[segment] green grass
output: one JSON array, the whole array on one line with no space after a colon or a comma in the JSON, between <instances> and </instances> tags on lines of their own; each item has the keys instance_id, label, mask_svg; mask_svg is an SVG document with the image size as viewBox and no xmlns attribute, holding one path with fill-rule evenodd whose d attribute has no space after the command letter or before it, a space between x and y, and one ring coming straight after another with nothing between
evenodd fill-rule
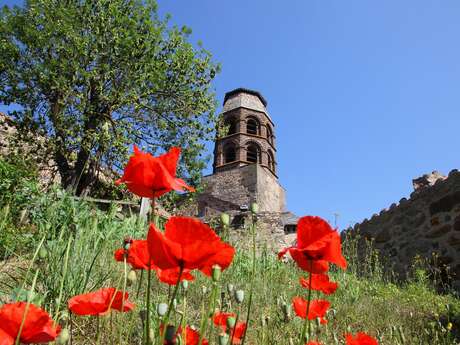
<instances>
[{"instance_id":1,"label":"green grass","mask_svg":"<svg viewBox=\"0 0 460 345\"><path fill-rule=\"evenodd\" d=\"M42 306L65 327L72 328L73 344L94 344L97 325L95 318L73 316L70 320L66 312L66 301L73 295L94 290L103 286L122 286L123 264L113 261L113 251L121 246L125 237L144 238L148 227L136 217L121 218L113 209L106 212L99 211L90 204L76 201L58 190L30 201L28 229L32 229L26 246L5 250L5 259L0 265L0 301L6 302L27 297L34 275L38 271L38 278L32 301ZM389 345L408 344L456 344L454 336L460 324L460 301L452 295L436 293L421 270L412 281L397 285L386 280L377 257L371 250L365 259L357 259L355 242L344 243L344 251L350 264L348 271L332 270L331 279L340 283L337 292L327 298L332 304L327 317L329 324L313 328L315 336L322 344L343 344L343 333L364 331L378 338L381 344ZM289 304L293 296L306 296L306 291L301 288L298 282L300 276L305 275L291 262L280 262L274 253L261 249L257 258L255 290L251 321L246 344L290 344L290 338L296 344L303 322L292 313L287 320L282 310L283 303ZM144 307L145 276L141 295L136 299L137 282L128 288L131 298L137 304L134 312L122 314L116 312L100 319L101 344L116 344L121 331L123 344L141 344L142 332L140 312ZM227 293L227 284L233 284L236 289L243 289L248 297L251 269L251 253L239 250L233 263L221 276L218 308L246 315L247 299L240 305ZM209 279L196 272L197 280L188 285L186 322L199 328L202 308L208 305L211 284ZM168 287L153 280L152 303L168 302ZM3 205L0 215L0 233L15 223ZM22 243L24 234L8 228L8 243ZM213 327L208 335L212 345L217 343L218 331ZM181 289L177 309L182 311L184 294ZM43 248L33 261L34 251L43 239ZM174 312L172 320L178 322L181 314ZM446 329L448 322L454 323L451 332ZM156 313L152 323L156 326Z\"/></svg>"}]
</instances>

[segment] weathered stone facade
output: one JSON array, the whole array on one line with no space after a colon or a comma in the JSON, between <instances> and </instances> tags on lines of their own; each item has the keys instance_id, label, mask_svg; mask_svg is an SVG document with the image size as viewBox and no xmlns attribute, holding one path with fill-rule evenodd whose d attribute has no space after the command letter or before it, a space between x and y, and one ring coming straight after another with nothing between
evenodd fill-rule
<instances>
[{"instance_id":1,"label":"weathered stone facade","mask_svg":"<svg viewBox=\"0 0 460 345\"><path fill-rule=\"evenodd\" d=\"M374 214L370 220L366 219L361 223L356 224L353 228L345 232L351 235L359 233L363 238L373 239L376 247L387 261L391 262L395 271L404 275L407 271L415 256L419 255L430 261L434 252L438 258L437 266L448 267L456 289L460 290L460 172L452 169L447 178L436 172L413 180L415 189L408 199L402 198L398 204L393 204L387 209L382 210L379 214Z\"/></svg>"},{"instance_id":2,"label":"weathered stone facade","mask_svg":"<svg viewBox=\"0 0 460 345\"><path fill-rule=\"evenodd\" d=\"M243 207L255 202L257 203L261 212L283 212L285 209L285 192L274 176L263 167L257 164L253 164L242 167L221 171L203 178L203 182L206 187L205 192L198 196L199 216L209 216L231 211L238 211Z\"/></svg>"}]
</instances>

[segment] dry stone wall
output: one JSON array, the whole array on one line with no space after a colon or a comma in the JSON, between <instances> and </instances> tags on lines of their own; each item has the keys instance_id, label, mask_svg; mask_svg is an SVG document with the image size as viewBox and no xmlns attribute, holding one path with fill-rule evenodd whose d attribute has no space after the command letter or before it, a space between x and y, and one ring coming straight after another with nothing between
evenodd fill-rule
<instances>
[{"instance_id":1,"label":"dry stone wall","mask_svg":"<svg viewBox=\"0 0 460 345\"><path fill-rule=\"evenodd\" d=\"M452 170L446 178L436 172L413 180L415 191L411 194L409 199L402 198L398 204L393 204L387 209L382 210L379 214L374 214L371 219L365 219L362 223L358 223L351 229L344 231L352 236L359 233L363 238L373 239L376 247L384 258L392 264L395 271L403 275L407 272L415 256L419 255L430 260L434 254L438 257L437 266L447 268L454 281L453 286L460 291L460 174L459 170Z\"/></svg>"}]
</instances>

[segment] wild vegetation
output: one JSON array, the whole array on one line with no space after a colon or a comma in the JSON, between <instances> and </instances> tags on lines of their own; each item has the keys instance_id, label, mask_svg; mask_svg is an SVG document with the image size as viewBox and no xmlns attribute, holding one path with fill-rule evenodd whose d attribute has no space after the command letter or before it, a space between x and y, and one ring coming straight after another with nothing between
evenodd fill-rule
<instances>
[{"instance_id":1,"label":"wild vegetation","mask_svg":"<svg viewBox=\"0 0 460 345\"><path fill-rule=\"evenodd\" d=\"M14 190L2 190L0 234L5 234L0 244L4 259L0 267L0 302L5 303L24 300L42 308L67 331L71 332L72 344L142 344L145 339L142 320L145 316L146 271L126 272L123 264L114 260L114 251L123 246L126 238L140 239L146 237L147 224L135 214L125 216L114 207L107 211L100 211L90 203L76 199L59 189L33 195L26 203L21 203L12 195L28 189L33 179L25 176L18 179ZM417 267L413 280L397 285L388 280L376 255L372 251L358 261L355 244L351 239L343 242L343 251L348 263L347 270L331 269L329 273L330 280L339 283L336 292L325 298L332 304L325 317L329 321L325 326L313 320L311 328L311 338L316 339L322 344L344 344L344 334L364 331L378 340L380 344L455 344L460 312L460 301L451 294L439 295L429 281L427 272ZM307 277L309 273L302 271L293 261L283 262L275 254L260 247L256 256L252 304L246 342L250 344L297 344L304 323L291 308L293 296L307 296L307 290L299 284L299 277ZM238 250L230 266L222 272L221 278L215 283L207 276L197 273L195 281L180 284L170 317L170 324L178 325L184 317L187 323L199 331L204 309L208 308L213 284L218 292L215 306L218 310L237 313L240 320L246 321L253 270L252 253ZM111 286L122 289L125 273L128 278L126 290L135 307L132 311L124 313L112 312L104 316L77 316L69 312L67 301L73 296ZM160 318L157 312L172 294L174 288L151 277L151 329L158 329ZM222 329L210 324L205 335L211 344L218 344ZM244 291L244 298L240 304L235 297L235 291ZM23 210L28 213L22 221L18 216ZM245 241L252 241L249 228Z\"/></svg>"}]
</instances>

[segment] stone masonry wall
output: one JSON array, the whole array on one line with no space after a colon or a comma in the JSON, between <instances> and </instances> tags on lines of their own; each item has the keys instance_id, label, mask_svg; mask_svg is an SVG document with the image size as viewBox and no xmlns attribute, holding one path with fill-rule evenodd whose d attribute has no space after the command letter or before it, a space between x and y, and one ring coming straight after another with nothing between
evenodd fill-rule
<instances>
[{"instance_id":1,"label":"stone masonry wall","mask_svg":"<svg viewBox=\"0 0 460 345\"><path fill-rule=\"evenodd\" d=\"M239 212L241 205L249 205L254 202L258 203L261 212L282 212L285 208L285 192L275 177L263 167L257 164L252 164L247 166L220 172L204 177L203 181L206 186L204 192L199 195L198 200L198 212L200 216L206 216L234 210Z\"/></svg>"},{"instance_id":2,"label":"stone masonry wall","mask_svg":"<svg viewBox=\"0 0 460 345\"><path fill-rule=\"evenodd\" d=\"M393 264L395 272L404 275L416 255L430 259L435 252L438 256L438 265L449 267L449 271L454 281L454 287L460 291L460 171L452 170L447 178L439 176L436 172L413 181L416 189L411 195L409 199L402 198L398 204L393 204L387 209L382 210L379 214L374 214L370 220L366 219L361 223L355 224L354 228L345 231L352 235L358 232L363 238L374 239L376 247L385 259Z\"/></svg>"}]
</instances>

